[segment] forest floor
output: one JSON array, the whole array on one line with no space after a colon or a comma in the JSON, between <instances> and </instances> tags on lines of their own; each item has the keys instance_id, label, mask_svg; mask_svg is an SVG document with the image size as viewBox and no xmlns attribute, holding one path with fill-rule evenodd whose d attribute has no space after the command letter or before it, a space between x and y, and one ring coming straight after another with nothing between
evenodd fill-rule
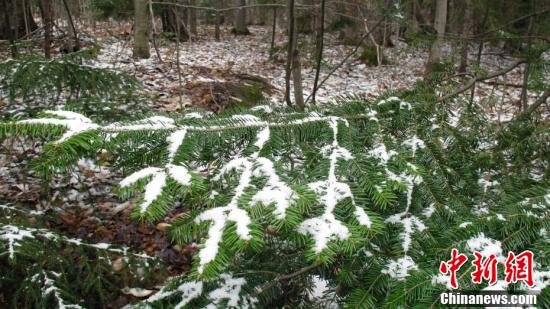
<instances>
[{"instance_id":1,"label":"forest floor","mask_svg":"<svg viewBox=\"0 0 550 309\"><path fill-rule=\"evenodd\" d=\"M130 220L130 212L135 201L120 202L110 190L121 179L121 175L111 172L108 166L96 166L92 160L81 160L70 176L55 176L49 184L44 184L38 176L29 169L29 161L40 153L41 144L9 137L0 146L0 204L18 205L32 211L28 217L28 224L36 224L36 216L41 216L45 226L69 236L92 242L106 242L130 247L135 251L159 257L166 262L170 273L182 273L189 269L194 249L192 245L184 247L171 244L162 231L173 218L169 216L156 225L144 224ZM283 33L277 33L276 46L281 50L270 59L271 34L267 27L251 27L252 35L236 37L230 34L229 29L224 30L221 42L214 41L211 29L205 29L193 42L181 42L178 62L175 42L157 38L160 60L152 47L150 59L135 61L131 53L131 29L129 24L112 22L84 35L84 41L90 43L92 36L101 49L98 57L92 62L92 66L108 68L133 75L143 84L146 94L154 99L151 108L160 111L176 113L190 107L203 107L214 112L220 108L211 106L217 97L212 87L213 83L235 82L245 74L261 78L271 88L262 90L266 99L274 104L284 104L284 81L285 38ZM362 95L373 99L386 91L406 89L423 76L427 53L397 40L394 47L385 50L390 64L378 66L366 65L355 54L331 76L317 94L318 104L330 104L339 98L354 95ZM496 121L509 121L518 110L517 103L521 89L517 87L504 87L500 84L522 85L523 68L519 67L508 74L476 88L474 100L483 105L489 117ZM355 47L338 45L336 37L328 36L321 73L321 80ZM312 53L314 42L304 44L302 53L304 95L308 97L312 89L315 73ZM514 60L487 48L480 65L490 71L496 71ZM210 94L199 85L210 85ZM173 213L182 212L178 204Z\"/></svg>"},{"instance_id":2,"label":"forest floor","mask_svg":"<svg viewBox=\"0 0 550 309\"><path fill-rule=\"evenodd\" d=\"M223 83L240 74L257 76L266 80L273 88L265 95L266 101L275 104L284 104L286 42L284 33L277 32L274 55L270 60L271 34L269 27L251 27L251 36L234 36L226 28L219 43L213 39L213 29L206 28L192 41L179 43L179 67L175 42L157 38L158 55L152 47L150 59L136 61L132 57L131 46L131 28L129 24L119 23L107 33L104 29L94 34L102 48L94 65L122 71L132 75L142 82L147 92L156 97L155 108L172 113L186 107L203 107L215 111L208 103L207 93L201 92L197 84ZM389 64L379 66L367 64L359 57L361 49L331 75L317 93L317 104L331 104L343 97L358 95L374 98L387 91L395 91L408 88L423 77L425 64L428 56L427 50L410 46L401 40L393 39L394 47L384 49ZM479 83L475 90L474 101L482 103L491 119L498 121L509 121L518 110L517 102L520 96L524 69L520 66L507 74L493 80L489 83ZM322 81L356 47L341 45L335 35L327 35L320 77ZM314 50L315 42L306 38L301 51L304 97L311 95L315 76ZM489 72L493 72L503 68L516 59L504 56L497 48L485 47L480 63L481 68ZM446 54L450 57L458 57L450 52L452 46L446 46ZM470 59L476 59L477 47L472 49ZM537 93L529 93L530 100L535 101Z\"/></svg>"}]
</instances>

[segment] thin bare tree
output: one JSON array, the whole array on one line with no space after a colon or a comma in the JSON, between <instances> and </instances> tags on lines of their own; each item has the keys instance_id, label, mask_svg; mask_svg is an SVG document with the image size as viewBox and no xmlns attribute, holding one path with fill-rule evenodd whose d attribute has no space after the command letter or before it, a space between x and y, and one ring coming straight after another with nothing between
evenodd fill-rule
<instances>
[{"instance_id":1,"label":"thin bare tree","mask_svg":"<svg viewBox=\"0 0 550 309\"><path fill-rule=\"evenodd\" d=\"M239 0L238 5L237 11L236 13L234 26L233 30L234 34L239 35L246 35L250 34L250 32L247 26L247 7L246 0Z\"/></svg>"},{"instance_id":2,"label":"thin bare tree","mask_svg":"<svg viewBox=\"0 0 550 309\"><path fill-rule=\"evenodd\" d=\"M445 34L446 23L447 17L447 10L448 0L436 0L435 17L434 24L437 34L436 38L432 44L427 64L426 65L426 73L429 73L433 71L435 66L441 62L442 54L442 47L443 41Z\"/></svg>"},{"instance_id":3,"label":"thin bare tree","mask_svg":"<svg viewBox=\"0 0 550 309\"><path fill-rule=\"evenodd\" d=\"M50 0L41 0L41 4L42 16L44 27L44 54L47 59L51 58L51 45L52 41L53 23L53 17L52 4Z\"/></svg>"},{"instance_id":4,"label":"thin bare tree","mask_svg":"<svg viewBox=\"0 0 550 309\"><path fill-rule=\"evenodd\" d=\"M286 71L285 78L285 100L288 106L292 106L292 103L290 94L291 90L290 84L292 63L293 51L293 46L295 31L294 33L295 28L294 23L295 23L294 14L294 10L295 0L287 0L287 9L288 27L287 29L288 37L287 58L285 70Z\"/></svg>"},{"instance_id":5,"label":"thin bare tree","mask_svg":"<svg viewBox=\"0 0 550 309\"><path fill-rule=\"evenodd\" d=\"M148 27L149 23L148 18L148 0L134 0L134 43L133 54L134 58L149 58L150 56L149 44L148 35Z\"/></svg>"},{"instance_id":6,"label":"thin bare tree","mask_svg":"<svg viewBox=\"0 0 550 309\"><path fill-rule=\"evenodd\" d=\"M320 14L319 21L317 29L317 41L316 70L313 89L312 94L312 103L315 104L316 102L316 94L318 89L318 85L323 54L324 42L324 24L325 16L326 0L321 0Z\"/></svg>"}]
</instances>

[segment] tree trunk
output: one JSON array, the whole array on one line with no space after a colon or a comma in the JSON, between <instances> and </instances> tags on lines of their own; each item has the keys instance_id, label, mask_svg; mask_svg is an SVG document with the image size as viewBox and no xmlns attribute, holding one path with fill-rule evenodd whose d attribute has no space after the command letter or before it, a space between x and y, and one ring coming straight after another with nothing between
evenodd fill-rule
<instances>
[{"instance_id":1,"label":"tree trunk","mask_svg":"<svg viewBox=\"0 0 550 309\"><path fill-rule=\"evenodd\" d=\"M10 45L11 55L13 58L17 57L17 48L15 42L15 31L16 33L15 26L15 22L9 12L12 11L13 13L13 7L9 6L8 0L4 0L0 2L1 6L0 7L4 11L2 15L3 15L4 22L6 23L7 32Z\"/></svg>"},{"instance_id":2,"label":"tree trunk","mask_svg":"<svg viewBox=\"0 0 550 309\"><path fill-rule=\"evenodd\" d=\"M523 83L521 95L521 106L523 111L527 110L528 106L528 87L529 77L531 68L529 62L525 63L525 67L523 79ZM533 19L532 15L529 19L528 29L526 34L528 38L527 41L527 49L530 50L532 45L531 33L533 25Z\"/></svg>"},{"instance_id":3,"label":"tree trunk","mask_svg":"<svg viewBox=\"0 0 550 309\"><path fill-rule=\"evenodd\" d=\"M413 33L417 33L419 30L419 26L417 16L417 10L416 1L410 1L411 9L411 23L412 31Z\"/></svg>"},{"instance_id":4,"label":"tree trunk","mask_svg":"<svg viewBox=\"0 0 550 309\"><path fill-rule=\"evenodd\" d=\"M44 54L47 59L51 58L51 44L52 40L53 18L52 6L50 0L41 0L41 4L42 16L44 27Z\"/></svg>"},{"instance_id":5,"label":"tree trunk","mask_svg":"<svg viewBox=\"0 0 550 309\"><path fill-rule=\"evenodd\" d=\"M196 36L197 34L197 10L193 8L190 8L189 11L189 30L192 35ZM189 0L189 4L192 6L196 6L196 0Z\"/></svg>"},{"instance_id":6,"label":"tree trunk","mask_svg":"<svg viewBox=\"0 0 550 309\"><path fill-rule=\"evenodd\" d=\"M133 54L134 58L139 58L141 59L150 57L149 42L148 34L149 30L148 9L148 0L134 0L134 12L135 16L134 27L134 43Z\"/></svg>"},{"instance_id":7,"label":"tree trunk","mask_svg":"<svg viewBox=\"0 0 550 309\"><path fill-rule=\"evenodd\" d=\"M294 91L295 104L302 109L304 108L303 88L302 83L301 65L300 56L297 39L299 35L295 29L294 34L293 50L292 63L292 71Z\"/></svg>"},{"instance_id":8,"label":"tree trunk","mask_svg":"<svg viewBox=\"0 0 550 309\"><path fill-rule=\"evenodd\" d=\"M447 0L436 0L436 9L435 13L434 26L437 32L437 36L431 47L428 61L426 67L426 73L433 72L441 61L442 55L442 50L441 52L445 32L447 16Z\"/></svg>"},{"instance_id":9,"label":"tree trunk","mask_svg":"<svg viewBox=\"0 0 550 309\"><path fill-rule=\"evenodd\" d=\"M215 40L218 41L220 41L220 32L221 16L221 12L219 11L222 7L223 9L223 0L218 0L220 1L216 1L216 10L217 8L216 15L215 36Z\"/></svg>"},{"instance_id":10,"label":"tree trunk","mask_svg":"<svg viewBox=\"0 0 550 309\"><path fill-rule=\"evenodd\" d=\"M287 17L288 23L287 34L288 32L288 39L287 58L285 70L285 100L288 106L292 106L292 103L290 95L290 83L292 63L293 49L293 45L295 33L294 31L295 27L294 25L295 21L294 14L294 0L288 0L287 5L288 13Z\"/></svg>"},{"instance_id":11,"label":"tree trunk","mask_svg":"<svg viewBox=\"0 0 550 309\"><path fill-rule=\"evenodd\" d=\"M8 40L13 36L14 39L18 39L30 32L36 30L38 27L32 16L30 8L30 1L15 0L0 0L1 4L0 7L5 8L5 12L0 13L0 40Z\"/></svg>"},{"instance_id":12,"label":"tree trunk","mask_svg":"<svg viewBox=\"0 0 550 309\"><path fill-rule=\"evenodd\" d=\"M68 31L72 39L67 41L62 48L66 53L73 52L80 50L80 42L77 31L70 8L66 0L62 0L63 4L63 10L65 14L64 15L67 21L67 25Z\"/></svg>"},{"instance_id":13,"label":"tree trunk","mask_svg":"<svg viewBox=\"0 0 550 309\"><path fill-rule=\"evenodd\" d=\"M321 0L321 5L319 17L319 21L317 25L317 29L316 52L317 52L316 59L316 71L314 80L314 84L312 92L312 101L314 105L316 102L316 96L319 79L322 60L323 51L324 45L324 26L325 14L326 0Z\"/></svg>"},{"instance_id":14,"label":"tree trunk","mask_svg":"<svg viewBox=\"0 0 550 309\"><path fill-rule=\"evenodd\" d=\"M187 19L187 15L188 13L186 8L172 6L168 6L161 14L162 24L162 28L163 32L167 33L171 33L179 35L180 41L188 41L190 36L187 26L184 24Z\"/></svg>"},{"instance_id":15,"label":"tree trunk","mask_svg":"<svg viewBox=\"0 0 550 309\"><path fill-rule=\"evenodd\" d=\"M358 22L360 13L360 9L359 5L363 4L363 2L359 0L349 0L347 5L343 5L342 10L342 14L338 16L339 22L340 23L344 24L343 29L340 30L339 37L343 44L348 45L357 45L361 40L361 32L356 30L361 27L360 23Z\"/></svg>"},{"instance_id":16,"label":"tree trunk","mask_svg":"<svg viewBox=\"0 0 550 309\"><path fill-rule=\"evenodd\" d=\"M277 16L277 7L275 7L271 10L273 10L272 23L272 32L270 50L270 59L272 59L275 51L275 40L276 36Z\"/></svg>"},{"instance_id":17,"label":"tree trunk","mask_svg":"<svg viewBox=\"0 0 550 309\"><path fill-rule=\"evenodd\" d=\"M299 10L297 15L296 20L297 33L308 34L312 34L314 30L314 26L315 18L312 8L307 10ZM306 0L302 2L304 3L304 4L313 6L315 1L311 0Z\"/></svg>"},{"instance_id":18,"label":"tree trunk","mask_svg":"<svg viewBox=\"0 0 550 309\"><path fill-rule=\"evenodd\" d=\"M235 22L234 24L233 33L237 35L248 35L251 33L250 32L247 27L247 9L245 8L238 8L236 14ZM246 6L246 0L239 0L237 5L241 7Z\"/></svg>"},{"instance_id":19,"label":"tree trunk","mask_svg":"<svg viewBox=\"0 0 550 309\"><path fill-rule=\"evenodd\" d=\"M468 54L470 46L470 40L468 37L472 36L473 20L473 7L472 0L465 0L464 5L464 17L462 33L463 37L461 50L460 54L461 54L459 69L458 72L466 72L468 64Z\"/></svg>"}]
</instances>

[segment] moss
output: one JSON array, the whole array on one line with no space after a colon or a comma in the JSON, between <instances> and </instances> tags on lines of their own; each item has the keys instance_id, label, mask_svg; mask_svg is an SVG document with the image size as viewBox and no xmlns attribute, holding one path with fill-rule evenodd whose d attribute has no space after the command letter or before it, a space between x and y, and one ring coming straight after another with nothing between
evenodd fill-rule
<instances>
[{"instance_id":1,"label":"moss","mask_svg":"<svg viewBox=\"0 0 550 309\"><path fill-rule=\"evenodd\" d=\"M230 83L226 85L226 86L232 95L233 96L241 100L242 101L235 100L231 100L228 104L227 108L232 108L236 107L247 108L255 106L262 102L266 99L263 94L262 87L258 85L254 84L246 85L248 84L238 84Z\"/></svg>"}]
</instances>

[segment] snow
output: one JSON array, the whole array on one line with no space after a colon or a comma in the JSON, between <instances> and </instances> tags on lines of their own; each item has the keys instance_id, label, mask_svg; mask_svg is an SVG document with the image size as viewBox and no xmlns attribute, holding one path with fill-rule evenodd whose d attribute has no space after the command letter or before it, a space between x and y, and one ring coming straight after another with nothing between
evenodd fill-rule
<instances>
[{"instance_id":1,"label":"snow","mask_svg":"<svg viewBox=\"0 0 550 309\"><path fill-rule=\"evenodd\" d=\"M319 254L322 250L326 248L330 240L346 240L350 235L349 230L340 221L336 220L332 213L326 213L319 217L309 219L300 224L298 231L303 234L309 233L313 238L315 242L314 251Z\"/></svg>"},{"instance_id":2,"label":"snow","mask_svg":"<svg viewBox=\"0 0 550 309\"><path fill-rule=\"evenodd\" d=\"M372 223L372 222L368 216L363 209L359 207L355 207L354 213L356 217L356 218L361 225L363 225L367 227L371 227Z\"/></svg>"},{"instance_id":3,"label":"snow","mask_svg":"<svg viewBox=\"0 0 550 309\"><path fill-rule=\"evenodd\" d=\"M530 289L534 290L541 291L547 287L550 286L550 270L544 271L539 271L538 269L533 271L533 279L535 283L534 287ZM523 287L526 288L526 286ZM538 266L540 265L535 265Z\"/></svg>"},{"instance_id":4,"label":"snow","mask_svg":"<svg viewBox=\"0 0 550 309\"><path fill-rule=\"evenodd\" d=\"M313 287L312 291L308 293L309 297L314 299L318 299L322 298L326 294L329 289L329 282L326 280L316 275L315 274L312 278L313 283Z\"/></svg>"},{"instance_id":5,"label":"snow","mask_svg":"<svg viewBox=\"0 0 550 309\"><path fill-rule=\"evenodd\" d=\"M422 221L418 218L413 215L406 213L399 213L389 217L384 221L387 223L404 225L403 226L404 231L399 235L402 239L402 247L406 255L410 247L412 234L416 231L419 232L425 231L426 227Z\"/></svg>"},{"instance_id":6,"label":"snow","mask_svg":"<svg viewBox=\"0 0 550 309\"><path fill-rule=\"evenodd\" d=\"M497 240L486 237L484 233L480 233L473 237L467 240L466 245L467 249L471 252L478 251L482 256L487 257L494 254L499 262L504 263L506 258L504 257L501 242Z\"/></svg>"},{"instance_id":7,"label":"snow","mask_svg":"<svg viewBox=\"0 0 550 309\"><path fill-rule=\"evenodd\" d=\"M148 208L162 193L162 191L166 183L166 172L157 172L153 177L151 181L146 185L144 194L143 201L140 206L140 211L142 214L146 212Z\"/></svg>"},{"instance_id":8,"label":"snow","mask_svg":"<svg viewBox=\"0 0 550 309\"><path fill-rule=\"evenodd\" d=\"M382 271L382 273L387 274L391 277L399 281L403 281L408 276L410 271L414 270L418 270L418 267L412 259L412 258L406 255L405 256L396 260L391 260Z\"/></svg>"},{"instance_id":9,"label":"snow","mask_svg":"<svg viewBox=\"0 0 550 309\"><path fill-rule=\"evenodd\" d=\"M416 154L417 149L420 149L425 148L425 144L423 140L420 139L415 135L410 138L405 140L403 143L403 144L408 146L411 147L413 158Z\"/></svg>"},{"instance_id":10,"label":"snow","mask_svg":"<svg viewBox=\"0 0 550 309\"><path fill-rule=\"evenodd\" d=\"M191 184L191 175L188 171L186 167L175 165L169 164L168 166L167 164L167 169L169 176L180 184L186 186Z\"/></svg>"},{"instance_id":11,"label":"snow","mask_svg":"<svg viewBox=\"0 0 550 309\"><path fill-rule=\"evenodd\" d=\"M387 165L387 163L393 156L398 155L396 154L398 153L393 150L391 150L388 152L386 147L384 143L380 143L372 149L368 151L368 154L373 157L376 158L381 161L383 165Z\"/></svg>"},{"instance_id":12,"label":"snow","mask_svg":"<svg viewBox=\"0 0 550 309\"><path fill-rule=\"evenodd\" d=\"M66 304L64 299L62 297L61 291L55 284L55 279L51 279L44 270L42 273L44 279L43 281L44 287L43 285L42 294L44 298L52 293L57 303L57 309L84 309L81 306L72 304ZM55 277L59 277L60 274L53 272L48 272Z\"/></svg>"},{"instance_id":13,"label":"snow","mask_svg":"<svg viewBox=\"0 0 550 309\"><path fill-rule=\"evenodd\" d=\"M212 221L208 231L208 236L203 247L199 252L200 264L198 272L202 273L206 264L214 260L217 254L222 237L223 232L227 221L232 221L236 223L237 227L237 233L241 239L248 240L251 238L248 226L251 220L246 211L238 208L238 200L250 183L252 172L252 164L247 160L242 158L233 160L222 169L223 173L239 166L243 169L239 184L232 199L228 205L224 207L219 207L207 210L194 219L198 223L205 221Z\"/></svg>"},{"instance_id":14,"label":"snow","mask_svg":"<svg viewBox=\"0 0 550 309\"><path fill-rule=\"evenodd\" d=\"M324 213L319 217L308 219L301 223L298 228L298 232L305 234L309 234L313 237L315 242L314 249L315 253L320 253L328 244L329 240L344 240L350 237L349 229L334 217L333 212L338 202L350 197L355 209L354 213L359 223L367 228L371 226L371 220L365 212L355 204L354 197L348 184L337 181L336 168L338 159L349 160L354 158L348 150L339 146L338 139L338 123L340 119L336 118L330 118L329 123L333 133L333 141L331 145L323 147L320 153L328 154L330 162L327 180L310 183L309 186L317 195L318 199L325 207Z\"/></svg>"},{"instance_id":15,"label":"snow","mask_svg":"<svg viewBox=\"0 0 550 309\"><path fill-rule=\"evenodd\" d=\"M269 114L273 113L273 108L271 106L267 105L258 105L250 109L252 111L260 111Z\"/></svg>"},{"instance_id":16,"label":"snow","mask_svg":"<svg viewBox=\"0 0 550 309\"><path fill-rule=\"evenodd\" d=\"M16 226L10 225L4 225L0 227L0 240L6 240L8 243L8 248L9 258L12 259L15 257L15 247L20 247L21 245L20 241L21 241L25 238L34 238L34 235L29 230L21 229Z\"/></svg>"},{"instance_id":17,"label":"snow","mask_svg":"<svg viewBox=\"0 0 550 309\"><path fill-rule=\"evenodd\" d=\"M214 260L218 252L223 232L228 220L236 223L238 237L246 241L251 238L249 226L251 220L247 212L238 207L239 200L250 186L253 177L267 177L267 184L252 197L251 204L261 203L267 205L275 204L275 216L279 219L284 219L286 210L295 199L295 193L279 177L276 173L273 162L263 157L258 157L260 152L270 137L270 131L268 126L264 126L257 133L254 145L259 149L248 157L236 157L223 166L213 180L217 181L221 180L222 176L233 170L240 172L239 182L230 201L226 206L210 209L205 211L195 218L195 222L211 221L207 238L203 247L199 252L200 265L198 270L201 274L207 264ZM262 123L257 117L250 115L236 115L232 118L255 124Z\"/></svg>"},{"instance_id":18,"label":"snow","mask_svg":"<svg viewBox=\"0 0 550 309\"><path fill-rule=\"evenodd\" d=\"M166 182L167 174L178 183L185 186L190 185L191 181L191 176L186 167L172 164L177 151L182 144L187 134L187 129L182 129L180 130L176 130L167 137L169 156L169 162L163 169L154 167L147 167L128 176L121 181L119 185L122 187L126 187L131 185L144 178L152 176L152 178L145 188L144 193L143 201L140 206L140 210L143 215L146 212L149 206L161 195ZM156 125L169 122L167 119L173 122L173 120L165 117L152 117L147 119L147 123ZM122 128L122 130L127 130L127 126Z\"/></svg>"},{"instance_id":19,"label":"snow","mask_svg":"<svg viewBox=\"0 0 550 309\"><path fill-rule=\"evenodd\" d=\"M169 144L169 149L168 147L169 155L169 162L173 161L177 151L182 144L187 132L186 128L181 130L178 130L170 134L167 140Z\"/></svg>"},{"instance_id":20,"label":"snow","mask_svg":"<svg viewBox=\"0 0 550 309\"><path fill-rule=\"evenodd\" d=\"M432 279L431 281L432 285L436 285L438 284L445 285L448 290L452 290L453 288L450 281L450 276L442 274L432 275Z\"/></svg>"},{"instance_id":21,"label":"snow","mask_svg":"<svg viewBox=\"0 0 550 309\"><path fill-rule=\"evenodd\" d=\"M378 102L377 105L386 105L384 104L394 102L398 102L402 101L397 97L393 96L386 99L383 99Z\"/></svg>"},{"instance_id":22,"label":"snow","mask_svg":"<svg viewBox=\"0 0 550 309\"><path fill-rule=\"evenodd\" d=\"M154 116L138 121L131 124L120 123L116 123L103 127L102 130L109 132L139 131L144 130L166 130L175 129L176 127L173 119L167 117L161 116Z\"/></svg>"},{"instance_id":23,"label":"snow","mask_svg":"<svg viewBox=\"0 0 550 309\"><path fill-rule=\"evenodd\" d=\"M262 149L267 141L269 140L270 136L270 131L269 127L264 127L266 128L261 129L256 138L256 142L253 144L260 149ZM259 153L260 152L256 152L253 156L253 157L257 157Z\"/></svg>"},{"instance_id":24,"label":"snow","mask_svg":"<svg viewBox=\"0 0 550 309\"><path fill-rule=\"evenodd\" d=\"M111 245L107 243L99 243L92 245L92 246L98 249L100 249L104 250L110 248Z\"/></svg>"},{"instance_id":25,"label":"snow","mask_svg":"<svg viewBox=\"0 0 550 309\"><path fill-rule=\"evenodd\" d=\"M430 218L436 210L434 204L430 204L429 206L422 211L422 216L423 214L426 218Z\"/></svg>"},{"instance_id":26,"label":"snow","mask_svg":"<svg viewBox=\"0 0 550 309\"><path fill-rule=\"evenodd\" d=\"M475 205L473 209L472 208L472 213L476 215L477 216L481 216L486 215L490 213L489 209L485 203L483 201L483 204L479 205Z\"/></svg>"},{"instance_id":27,"label":"snow","mask_svg":"<svg viewBox=\"0 0 550 309\"><path fill-rule=\"evenodd\" d=\"M141 179L151 176L159 172L160 170L159 168L151 167L147 167L132 174L123 179L119 184L122 187L126 187L131 185L135 183Z\"/></svg>"},{"instance_id":28,"label":"snow","mask_svg":"<svg viewBox=\"0 0 550 309\"><path fill-rule=\"evenodd\" d=\"M496 180L492 181L482 178L481 177L478 181L478 183L483 189L484 193L487 192L487 189L499 185L499 182Z\"/></svg>"},{"instance_id":29,"label":"snow","mask_svg":"<svg viewBox=\"0 0 550 309\"><path fill-rule=\"evenodd\" d=\"M166 173L159 168L148 167L134 173L130 175L121 181L119 185L122 187L127 187L146 177L152 176L151 180L145 187L143 201L140 206L140 211L143 215L147 211L148 207L162 194L162 191L166 183ZM185 176L180 175L178 176L184 178ZM180 172L179 168L176 172Z\"/></svg>"},{"instance_id":30,"label":"snow","mask_svg":"<svg viewBox=\"0 0 550 309\"><path fill-rule=\"evenodd\" d=\"M184 115L184 118L191 119L203 119L204 117L203 115L197 112L190 112L192 113L188 113Z\"/></svg>"},{"instance_id":31,"label":"snow","mask_svg":"<svg viewBox=\"0 0 550 309\"><path fill-rule=\"evenodd\" d=\"M223 304L228 308L242 308L244 309L253 307L258 301L255 297L241 296L242 288L247 282L245 278L234 278L230 273L222 273L217 283L217 287L209 292L205 292L206 287L202 281L191 281L180 284L173 290L167 290L172 280L168 280L168 284L161 288L161 290L147 299L144 303L149 304L171 297L176 294L180 294L181 298L179 302L174 308L178 309L183 308L193 300L198 298L205 293L209 303L205 308L213 309L218 308Z\"/></svg>"},{"instance_id":32,"label":"snow","mask_svg":"<svg viewBox=\"0 0 550 309\"><path fill-rule=\"evenodd\" d=\"M42 118L23 120L16 122L19 124L31 124L54 125L64 126L68 129L63 135L60 139L54 143L59 144L81 133L99 128L99 126L86 117L77 113L66 111L59 110L55 111L49 111L45 111L44 113L60 117L65 119L47 118Z\"/></svg>"},{"instance_id":33,"label":"snow","mask_svg":"<svg viewBox=\"0 0 550 309\"><path fill-rule=\"evenodd\" d=\"M182 297L181 301L173 308L178 309L182 308L186 305L192 300L198 297L202 294L203 287L203 283L201 282L189 282L181 285L177 288L178 292L181 292Z\"/></svg>"},{"instance_id":34,"label":"snow","mask_svg":"<svg viewBox=\"0 0 550 309\"><path fill-rule=\"evenodd\" d=\"M222 175L234 169L238 170L242 173L238 185L232 198L228 205L207 210L195 218L195 222L199 223L205 221L212 221L208 231L208 236L203 247L199 252L200 265L198 269L199 273L202 273L206 264L214 260L217 255L223 232L227 221L234 221L237 225L237 232L240 238L247 241L251 238L248 226L251 220L246 211L238 208L238 201L246 189L250 184L252 173L253 163L247 158L237 158L232 160L224 166L214 180L219 180Z\"/></svg>"},{"instance_id":35,"label":"snow","mask_svg":"<svg viewBox=\"0 0 550 309\"><path fill-rule=\"evenodd\" d=\"M199 281L193 281L189 282L185 282L177 287L175 290L169 291L165 291L165 286L158 292L147 299L144 303L153 303L157 301L162 300L171 296L177 293L181 294L181 300L173 307L176 309L184 308L188 303L197 298L201 296L203 292L203 282Z\"/></svg>"},{"instance_id":36,"label":"snow","mask_svg":"<svg viewBox=\"0 0 550 309\"><path fill-rule=\"evenodd\" d=\"M285 218L286 211L296 199L296 195L294 191L282 181L276 173L273 162L265 158L260 157L256 161L257 167L254 171L254 176L258 177L267 176L267 182L265 186L255 194L252 198L251 204L260 203L264 205L269 205L274 204L276 208L274 213L277 218L281 220Z\"/></svg>"},{"instance_id":37,"label":"snow","mask_svg":"<svg viewBox=\"0 0 550 309\"><path fill-rule=\"evenodd\" d=\"M220 277L223 282L220 287L212 291L208 294L208 298L212 303L207 306L207 308L212 309L218 308L222 303L225 299L228 302L224 305L230 308L239 308L246 309L253 305L258 301L254 298L242 299L240 296L241 291L243 286L246 284L246 280L243 278L234 278L229 274L226 273L221 275Z\"/></svg>"}]
</instances>

